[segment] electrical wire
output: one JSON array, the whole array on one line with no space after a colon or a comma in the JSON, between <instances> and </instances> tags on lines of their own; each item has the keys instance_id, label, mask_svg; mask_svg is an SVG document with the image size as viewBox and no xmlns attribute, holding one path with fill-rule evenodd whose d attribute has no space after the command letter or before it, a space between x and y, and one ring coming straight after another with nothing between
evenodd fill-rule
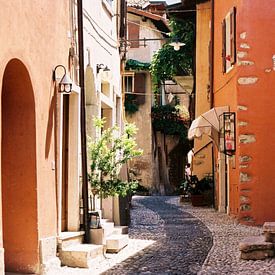
<instances>
[{"instance_id":1,"label":"electrical wire","mask_svg":"<svg viewBox=\"0 0 275 275\"><path fill-rule=\"evenodd\" d=\"M215 89L214 94L218 93L220 91L230 83L233 78L237 75L237 72L233 74L223 85L216 90Z\"/></svg>"},{"instance_id":2,"label":"electrical wire","mask_svg":"<svg viewBox=\"0 0 275 275\"><path fill-rule=\"evenodd\" d=\"M112 54L107 48L102 45L102 43L100 43L100 41L90 32L89 31L86 27L83 27L84 31L94 39L100 46L102 48L107 52L108 52L108 54L112 56Z\"/></svg>"},{"instance_id":3,"label":"electrical wire","mask_svg":"<svg viewBox=\"0 0 275 275\"><path fill-rule=\"evenodd\" d=\"M195 12L198 10L194 9L192 10L166 10L167 13L182 13Z\"/></svg>"},{"instance_id":4,"label":"electrical wire","mask_svg":"<svg viewBox=\"0 0 275 275\"><path fill-rule=\"evenodd\" d=\"M136 25L141 26L141 27L149 29L156 32L161 33L165 35L169 36L169 33L168 33L161 31L155 29L147 26L145 26L136 22L126 19L128 20L126 21Z\"/></svg>"},{"instance_id":5,"label":"electrical wire","mask_svg":"<svg viewBox=\"0 0 275 275\"><path fill-rule=\"evenodd\" d=\"M113 47L115 47L109 43L111 42L109 42L100 35L97 29L97 28L103 32L106 36L116 44L118 42L115 39L106 32L105 33L104 29L99 26L96 21L92 18L87 10L83 9L83 14L84 16L89 22L93 27L98 34L103 39ZM96 28L95 26L96 24Z\"/></svg>"}]
</instances>

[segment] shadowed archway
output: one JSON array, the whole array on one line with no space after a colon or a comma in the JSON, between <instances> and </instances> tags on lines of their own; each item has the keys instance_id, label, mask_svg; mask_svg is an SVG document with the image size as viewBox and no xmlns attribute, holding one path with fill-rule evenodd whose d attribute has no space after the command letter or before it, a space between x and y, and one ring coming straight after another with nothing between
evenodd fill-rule
<instances>
[{"instance_id":1,"label":"shadowed archway","mask_svg":"<svg viewBox=\"0 0 275 275\"><path fill-rule=\"evenodd\" d=\"M29 273L38 271L39 254L38 245L38 228L37 205L36 153L36 135L35 112L35 106L33 90L29 74L23 63L17 59L12 59L7 65L3 76L2 93L2 127L1 156L2 198L3 242L5 257L5 267L6 271Z\"/></svg>"}]
</instances>

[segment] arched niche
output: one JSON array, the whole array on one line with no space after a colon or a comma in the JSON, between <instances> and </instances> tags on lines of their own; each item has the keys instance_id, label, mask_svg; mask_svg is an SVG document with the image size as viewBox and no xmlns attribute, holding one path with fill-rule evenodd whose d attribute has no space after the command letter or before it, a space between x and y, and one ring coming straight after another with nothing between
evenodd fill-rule
<instances>
[{"instance_id":1,"label":"arched niche","mask_svg":"<svg viewBox=\"0 0 275 275\"><path fill-rule=\"evenodd\" d=\"M5 267L6 271L26 273L32 273L37 272L39 261L38 234L37 197L36 154L36 136L35 107L34 94L29 74L24 64L19 59L11 59L7 65L4 72L2 86L2 120L1 163L2 199L3 242L5 259Z\"/></svg>"}]
</instances>

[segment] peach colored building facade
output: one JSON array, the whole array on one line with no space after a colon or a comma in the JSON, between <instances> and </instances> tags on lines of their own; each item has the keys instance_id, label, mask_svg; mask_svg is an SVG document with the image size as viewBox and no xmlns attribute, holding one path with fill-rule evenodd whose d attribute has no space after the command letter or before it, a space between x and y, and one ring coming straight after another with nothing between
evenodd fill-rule
<instances>
[{"instance_id":1,"label":"peach colored building facade","mask_svg":"<svg viewBox=\"0 0 275 275\"><path fill-rule=\"evenodd\" d=\"M4 270L25 273L37 273L47 266L48 261L59 265L59 261L56 257L56 241L58 233L58 212L56 200L58 193L56 184L57 180L57 158L55 149L58 145L56 138L57 115L56 106L60 100L52 80L52 73L55 66L61 64L68 68L68 58L71 41L68 35L71 30L70 1L52 1L50 5L46 2L34 0L35 1L1 1L0 18L0 42L1 46L0 59L1 113L1 163L0 242L0 274L4 274Z\"/></svg>"},{"instance_id":2,"label":"peach colored building facade","mask_svg":"<svg viewBox=\"0 0 275 275\"><path fill-rule=\"evenodd\" d=\"M215 164L218 206L220 211L225 211L229 214L236 217L240 222L253 225L275 220L275 196L273 180L273 156L275 152L275 126L273 122L275 115L273 104L274 98L273 92L275 81L274 74L275 70L274 53L275 36L274 8L275 1L264 2L259 0L250 1L246 0L216 0L213 5L214 25L213 34L214 39L213 74L213 103L211 107L228 106L230 111L236 113L236 153L232 156L226 156L215 147ZM198 6L207 5L205 0ZM208 0L208 4L214 3ZM209 22L205 23L209 26Z\"/></svg>"}]
</instances>

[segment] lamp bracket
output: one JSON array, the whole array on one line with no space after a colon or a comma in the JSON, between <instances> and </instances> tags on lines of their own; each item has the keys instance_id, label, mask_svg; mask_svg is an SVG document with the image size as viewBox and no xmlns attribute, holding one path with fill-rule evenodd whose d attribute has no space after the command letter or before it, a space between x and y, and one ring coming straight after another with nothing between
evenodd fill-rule
<instances>
[{"instance_id":1,"label":"lamp bracket","mask_svg":"<svg viewBox=\"0 0 275 275\"><path fill-rule=\"evenodd\" d=\"M64 76L66 74L66 70L65 66L61 65L57 65L53 70L53 73L52 78L55 83L56 79L56 72L57 68L62 67L64 71L64 75L63 73Z\"/></svg>"}]
</instances>

